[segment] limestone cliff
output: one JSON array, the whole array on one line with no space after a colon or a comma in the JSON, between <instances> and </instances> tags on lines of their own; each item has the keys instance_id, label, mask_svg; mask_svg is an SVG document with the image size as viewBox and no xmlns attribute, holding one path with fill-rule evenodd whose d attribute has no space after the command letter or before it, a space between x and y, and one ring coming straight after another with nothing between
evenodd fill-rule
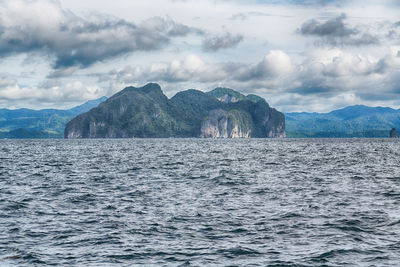
<instances>
[{"instance_id":1,"label":"limestone cliff","mask_svg":"<svg viewBox=\"0 0 400 267\"><path fill-rule=\"evenodd\" d=\"M242 112L236 111L227 111L220 109L216 110L209 111L209 116L205 118L202 123L200 133L200 137L205 138L249 138L251 135L251 117L247 114Z\"/></svg>"}]
</instances>

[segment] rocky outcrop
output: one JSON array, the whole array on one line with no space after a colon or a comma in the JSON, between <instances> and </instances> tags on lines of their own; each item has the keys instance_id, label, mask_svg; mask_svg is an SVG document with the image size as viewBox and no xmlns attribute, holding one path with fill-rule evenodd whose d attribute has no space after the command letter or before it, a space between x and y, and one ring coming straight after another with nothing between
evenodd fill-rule
<instances>
[{"instance_id":1,"label":"rocky outcrop","mask_svg":"<svg viewBox=\"0 0 400 267\"><path fill-rule=\"evenodd\" d=\"M396 129L395 128L391 128L393 129L390 131L390 138L399 138L399 135Z\"/></svg>"},{"instance_id":2,"label":"rocky outcrop","mask_svg":"<svg viewBox=\"0 0 400 267\"><path fill-rule=\"evenodd\" d=\"M209 111L209 115L202 123L200 133L200 137L205 138L249 138L251 135L251 124L250 126L251 119L249 115L244 113L232 111L227 111L220 109L216 110Z\"/></svg>"},{"instance_id":3,"label":"rocky outcrop","mask_svg":"<svg viewBox=\"0 0 400 267\"><path fill-rule=\"evenodd\" d=\"M220 97L217 97L218 100L224 103L235 103L239 101L239 99L238 99L233 96L231 96L227 94L224 95Z\"/></svg>"},{"instance_id":4,"label":"rocky outcrop","mask_svg":"<svg viewBox=\"0 0 400 267\"><path fill-rule=\"evenodd\" d=\"M140 88L128 87L113 96L92 110L76 117L68 123L65 129L65 138L134 138L192 137L215 138L244 138L255 137L262 138L285 137L285 119L283 114L272 108L268 104L263 98L253 95L246 96L230 89L220 89L205 93L194 89L180 92L170 99L165 96L158 84L152 83Z\"/></svg>"}]
</instances>

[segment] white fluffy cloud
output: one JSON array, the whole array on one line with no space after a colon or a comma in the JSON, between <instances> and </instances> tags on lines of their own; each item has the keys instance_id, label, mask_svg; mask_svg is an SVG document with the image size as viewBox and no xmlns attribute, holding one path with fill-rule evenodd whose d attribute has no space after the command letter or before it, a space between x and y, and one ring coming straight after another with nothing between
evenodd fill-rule
<instances>
[{"instance_id":1,"label":"white fluffy cloud","mask_svg":"<svg viewBox=\"0 0 400 267\"><path fill-rule=\"evenodd\" d=\"M100 76L101 80L114 79L125 82L129 82L140 81L144 82L149 81L162 81L174 83L181 82L187 82L191 81L204 83L213 82L231 81L246 82L256 80L269 80L289 74L295 70L295 66L293 65L289 56L283 52L278 50L273 50L268 53L260 62L252 64L247 64L231 62L221 63L210 63L206 62L198 56L194 54L186 56L184 60L174 60L168 63L155 63L145 67L127 67L123 69L111 71L110 73Z\"/></svg>"},{"instance_id":2,"label":"white fluffy cloud","mask_svg":"<svg viewBox=\"0 0 400 267\"><path fill-rule=\"evenodd\" d=\"M64 85L60 85L54 84L48 87L49 88L22 86L15 80L8 80L4 78L0 78L0 104L5 101L11 103L12 107L35 107L40 104L44 106L48 105L53 106L55 102L63 103L61 107L66 107L71 106L71 103L80 103L89 100L99 98L107 94L106 90L96 85L86 85L79 81L68 83Z\"/></svg>"},{"instance_id":3,"label":"white fluffy cloud","mask_svg":"<svg viewBox=\"0 0 400 267\"><path fill-rule=\"evenodd\" d=\"M196 55L190 55L181 61L177 60L167 63L155 63L148 66L138 67L128 67L110 72L99 76L100 81L114 80L119 84L127 84L134 82L144 83L154 81L159 81L165 84L175 84L175 88L181 88L191 83L197 85L202 89L210 89L214 86L222 84L249 93L254 93L271 98L276 98L275 102L285 110L300 106L298 103L288 103L288 99L304 103L298 99L320 99L313 102L318 103L325 103L326 107L334 106L339 100L343 103L352 103L358 100L367 100L367 96L378 92L383 96L379 98L390 96L400 88L393 80L400 75L400 59L397 55L395 47L392 52L381 58L377 58L370 55L351 53L338 49L319 49L309 54L301 63L295 64L289 55L280 50L272 50L263 58L259 62L246 64L234 62L222 63L208 63ZM315 109L321 110L320 105L314 104Z\"/></svg>"}]
</instances>

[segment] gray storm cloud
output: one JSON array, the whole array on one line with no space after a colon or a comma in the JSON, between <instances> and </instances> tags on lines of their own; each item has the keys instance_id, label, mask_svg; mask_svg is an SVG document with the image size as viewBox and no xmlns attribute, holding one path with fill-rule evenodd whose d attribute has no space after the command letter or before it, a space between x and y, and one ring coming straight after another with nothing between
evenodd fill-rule
<instances>
[{"instance_id":1,"label":"gray storm cloud","mask_svg":"<svg viewBox=\"0 0 400 267\"><path fill-rule=\"evenodd\" d=\"M125 20L103 15L94 15L87 19L76 15L69 11L62 9L59 3L48 0L32 1L15 0L13 1L5 1L0 8L0 56L4 57L20 53L40 52L54 56L54 69L67 68L73 66L86 67L98 62L136 51L148 51L160 49L168 44L173 37L184 36L190 33L201 33L201 31L176 22L169 18L156 17L149 19L138 25ZM44 17L43 14L52 14Z\"/></svg>"},{"instance_id":2,"label":"gray storm cloud","mask_svg":"<svg viewBox=\"0 0 400 267\"><path fill-rule=\"evenodd\" d=\"M364 45L375 45L380 43L377 37L371 34L356 27L351 27L344 23L347 17L344 13L340 15L327 21L322 22L312 19L302 24L302 26L296 31L305 36L312 36L320 38L320 42L318 43L332 45L334 46L341 45L361 46Z\"/></svg>"}]
</instances>

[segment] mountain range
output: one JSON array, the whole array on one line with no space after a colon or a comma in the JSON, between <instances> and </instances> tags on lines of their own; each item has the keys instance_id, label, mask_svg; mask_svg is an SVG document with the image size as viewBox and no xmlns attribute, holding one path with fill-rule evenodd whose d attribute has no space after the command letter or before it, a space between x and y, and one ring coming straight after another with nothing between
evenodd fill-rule
<instances>
[{"instance_id":1,"label":"mountain range","mask_svg":"<svg viewBox=\"0 0 400 267\"><path fill-rule=\"evenodd\" d=\"M88 101L83 104L67 110L49 109L35 110L22 108L14 110L6 109L0 109L0 138L7 138L11 139L18 138L63 138L66 123L76 116L88 111L107 99L107 97L100 97L102 98Z\"/></svg>"},{"instance_id":2,"label":"mountain range","mask_svg":"<svg viewBox=\"0 0 400 267\"><path fill-rule=\"evenodd\" d=\"M400 109L394 109L386 107L371 107L360 105L355 105L336 110L326 113L309 113L303 112L285 113L285 118L286 136L291 138L328 137L337 137L341 138L350 137L388 137L391 129L394 128L400 129ZM89 101L76 107L67 110L47 109L40 110L24 109L8 110L10 109L0 109L0 138L63 138L66 124L75 117L89 111L97 106L107 100L107 97L102 97L98 99ZM212 108L223 103L231 105L240 101L247 100L255 102L265 99L255 95L244 95L236 91L226 88L217 88L205 94L218 100L220 103L214 101L207 98ZM189 90L177 94L171 101L175 105L188 106L187 101L183 101L184 95L191 97L191 105L194 106L205 100L203 94L196 90ZM200 108L193 110L187 110L180 116L197 117L197 113L204 114L205 111ZM196 123L200 123L198 117Z\"/></svg>"},{"instance_id":3,"label":"mountain range","mask_svg":"<svg viewBox=\"0 0 400 267\"><path fill-rule=\"evenodd\" d=\"M285 113L286 123L286 129L287 137L298 137L296 138L311 137L349 138L352 137L368 137L372 138L379 137L389 137L390 129L395 128L400 129L400 109L396 110L388 107L370 107L362 105L355 105L332 111L328 113L308 113L304 112L296 113Z\"/></svg>"}]
</instances>

